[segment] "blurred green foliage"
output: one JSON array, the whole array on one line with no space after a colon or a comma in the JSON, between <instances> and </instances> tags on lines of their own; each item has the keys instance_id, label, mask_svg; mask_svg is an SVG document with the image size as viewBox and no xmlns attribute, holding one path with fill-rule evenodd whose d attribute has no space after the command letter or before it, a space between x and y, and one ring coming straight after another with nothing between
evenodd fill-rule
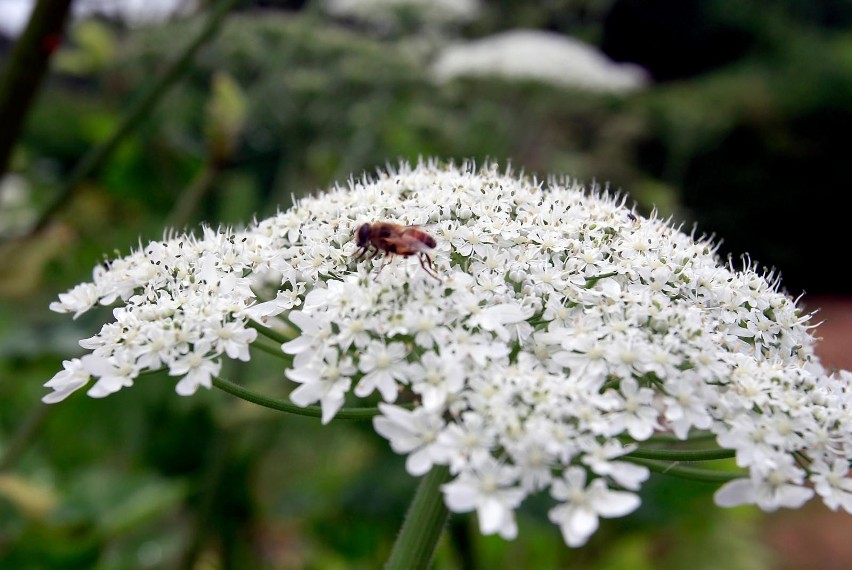
<instances>
[{"instance_id":1,"label":"blurred green foliage","mask_svg":"<svg viewBox=\"0 0 852 570\"><path fill-rule=\"evenodd\" d=\"M99 401L76 395L44 412L38 400L61 360L80 353L75 340L93 335L102 321L96 313L74 321L47 313L54 295L89 277L92 266L141 242L162 237L167 219L192 228L201 222L239 225L288 207L292 199L386 165L423 156L499 161L538 175L562 174L627 190L646 212L653 207L723 236L731 253L749 250L795 276L794 287L849 292L814 277L826 239L846 227L831 199L850 185L842 142L852 121L852 35L845 29L822 32L785 18L771 19L783 42L687 80L662 83L632 97L604 96L526 81L466 79L436 86L427 70L437 45L431 37L376 38L309 13L247 12L234 15L179 83L84 188L48 231L25 240L0 243L0 457L11 461L0 473L0 568L378 568L387 556L416 482L404 472L403 463L367 425L338 422L331 426L258 409L215 391L180 400L172 391L173 380L159 374L140 378L134 387ZM570 551L546 516L546 501L531 501L520 513L520 539L510 542L479 535L473 516L454 516L438 551L437 568L764 568L768 559L754 541L754 514L712 508L712 488L657 477L644 493L642 509L629 518L607 521L586 547ZM114 128L128 100L161 69L199 21L192 19L124 32L100 22L79 23L56 62L59 72L42 94L19 147L15 165L30 185L32 208L43 209L80 157ZM605 10L593 2L557 2L538 12L527 5L497 2L471 28L477 35L498 30L515 21L599 38ZM271 395L287 396L282 371L262 355L225 373ZM747 19L736 24L767 36L767 21ZM185 213L180 197L198 192Z\"/></svg>"}]
</instances>

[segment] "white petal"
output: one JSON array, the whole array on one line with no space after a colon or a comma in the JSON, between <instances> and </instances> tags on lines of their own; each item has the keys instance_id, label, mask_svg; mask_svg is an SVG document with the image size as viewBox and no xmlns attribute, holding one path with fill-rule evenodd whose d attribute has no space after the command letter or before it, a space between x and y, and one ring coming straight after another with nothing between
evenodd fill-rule
<instances>
[{"instance_id":1,"label":"white petal","mask_svg":"<svg viewBox=\"0 0 852 570\"><path fill-rule=\"evenodd\" d=\"M424 448L409 455L406 461L406 471L413 476L419 476L424 474L431 470L433 463L432 459L429 454L427 449Z\"/></svg>"},{"instance_id":2,"label":"white petal","mask_svg":"<svg viewBox=\"0 0 852 570\"><path fill-rule=\"evenodd\" d=\"M601 499L594 501L594 506L599 515L606 518L611 518L623 516L633 511L640 506L641 502L640 498L636 494L619 491L608 491Z\"/></svg>"},{"instance_id":3,"label":"white petal","mask_svg":"<svg viewBox=\"0 0 852 570\"><path fill-rule=\"evenodd\" d=\"M303 408L313 404L319 400L324 395L324 390L321 382L309 382L302 384L292 391L289 396L291 401L298 406Z\"/></svg>"},{"instance_id":4,"label":"white petal","mask_svg":"<svg viewBox=\"0 0 852 570\"><path fill-rule=\"evenodd\" d=\"M717 506L724 507L732 507L747 504L753 504L755 500L755 492L754 485L750 479L736 479L725 484L714 493L714 501Z\"/></svg>"},{"instance_id":5,"label":"white petal","mask_svg":"<svg viewBox=\"0 0 852 570\"><path fill-rule=\"evenodd\" d=\"M481 502L477 510L479 520L480 530L484 535L494 534L499 532L504 523L504 520L508 513L505 505L497 499L492 497L488 497Z\"/></svg>"}]
</instances>

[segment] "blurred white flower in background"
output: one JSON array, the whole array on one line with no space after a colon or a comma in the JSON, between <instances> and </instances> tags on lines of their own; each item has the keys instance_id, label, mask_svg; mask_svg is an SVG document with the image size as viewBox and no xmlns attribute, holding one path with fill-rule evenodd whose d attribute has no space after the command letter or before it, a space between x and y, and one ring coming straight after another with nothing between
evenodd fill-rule
<instances>
[{"instance_id":1,"label":"blurred white flower in background","mask_svg":"<svg viewBox=\"0 0 852 570\"><path fill-rule=\"evenodd\" d=\"M100 16L132 26L138 26L162 22L175 15L191 13L198 5L197 0L75 0L71 7L74 17L84 19L96 16ZM0 34L10 37L17 37L25 29L36 0L0 0Z\"/></svg>"},{"instance_id":2,"label":"blurred white flower in background","mask_svg":"<svg viewBox=\"0 0 852 570\"><path fill-rule=\"evenodd\" d=\"M198 0L75 0L74 13L76 17L83 18L99 16L122 22L131 26L137 26L160 23L176 15L191 13L198 7Z\"/></svg>"},{"instance_id":3,"label":"blurred white flower in background","mask_svg":"<svg viewBox=\"0 0 852 570\"><path fill-rule=\"evenodd\" d=\"M346 18L374 25L380 28L393 28L403 19L408 19L424 25L439 26L457 26L474 20L479 16L481 8L479 0L325 0L322 7L329 15L340 18Z\"/></svg>"},{"instance_id":4,"label":"blurred white flower in background","mask_svg":"<svg viewBox=\"0 0 852 570\"><path fill-rule=\"evenodd\" d=\"M0 34L9 37L15 37L19 35L26 25L35 4L35 0L0 0Z\"/></svg>"},{"instance_id":5,"label":"blurred white flower in background","mask_svg":"<svg viewBox=\"0 0 852 570\"><path fill-rule=\"evenodd\" d=\"M529 80L595 92L628 93L641 89L649 83L650 77L645 70L634 64L614 62L596 48L573 38L550 32L531 30L512 30L469 42L450 45L441 50L433 63L432 72L436 80L443 82L458 77L498 77L510 79Z\"/></svg>"}]
</instances>

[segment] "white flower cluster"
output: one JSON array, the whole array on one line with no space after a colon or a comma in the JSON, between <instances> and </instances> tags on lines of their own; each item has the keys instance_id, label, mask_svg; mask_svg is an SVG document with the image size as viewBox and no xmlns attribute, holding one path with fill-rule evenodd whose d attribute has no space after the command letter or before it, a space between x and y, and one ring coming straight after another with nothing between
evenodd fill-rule
<instances>
[{"instance_id":1,"label":"white flower cluster","mask_svg":"<svg viewBox=\"0 0 852 570\"><path fill-rule=\"evenodd\" d=\"M167 368L170 375L182 377L177 386L177 393L190 396L201 386L212 387L211 379L221 368L220 355L245 361L250 359L248 346L257 336L256 329L246 328L247 318L243 313L256 300L246 273L259 270L259 255L272 255L268 241L264 244L258 239L205 229L202 240L189 236L153 243L129 256L96 267L93 273L93 282L80 284L51 304L52 311L74 314L75 318L97 304L108 305L120 300L125 304L113 310L114 322L106 324L97 335L79 342L81 346L93 352L81 358L63 362L64 370L45 384L55 391L42 398L47 403L55 403L88 384L93 376L98 379L88 392L91 397L104 397L132 384L141 372Z\"/></svg>"},{"instance_id":2,"label":"white flower cluster","mask_svg":"<svg viewBox=\"0 0 852 570\"><path fill-rule=\"evenodd\" d=\"M324 0L323 9L329 14L336 17L353 19L383 27L394 27L400 18L416 18L419 22L436 26L457 26L475 20L481 12L481 3L477 0Z\"/></svg>"},{"instance_id":3,"label":"white flower cluster","mask_svg":"<svg viewBox=\"0 0 852 570\"><path fill-rule=\"evenodd\" d=\"M633 64L614 62L596 48L573 38L550 32L520 29L504 32L470 42L451 45L443 49L432 66L432 74L439 81L447 81L457 77L472 76L476 77L487 76L532 80L564 87L569 87L594 92L617 93L629 93L645 87L649 82L649 75L643 68Z\"/></svg>"},{"instance_id":4,"label":"white flower cluster","mask_svg":"<svg viewBox=\"0 0 852 570\"><path fill-rule=\"evenodd\" d=\"M422 162L301 201L290 210L237 233L206 231L202 238L181 237L154 244L96 271L94 280L62 296L52 309L79 314L98 303L124 302L99 334L81 343L93 353L71 361L47 385L55 390L44 401L55 402L97 377L88 394L99 397L129 385L142 370L167 367L183 395L209 385L223 355L244 360L255 334L249 319L269 324L284 317L301 331L281 348L293 358L286 377L299 384L290 397L299 406L319 403L326 423L341 409L348 393L382 400L374 425L396 452L407 455L406 470L420 476L437 464L448 465L454 479L443 487L446 503L453 512L477 511L482 532L516 536L515 510L528 495L547 490L556 503L549 515L571 547L584 544L604 517L620 517L634 510L648 470L622 457L660 431L685 440L692 430L712 431L721 447L736 450L737 462L750 476L724 485L716 495L718 505L753 503L766 510L799 506L817 492L829 507L852 512L852 481L848 473L852 447L849 372L827 375L811 352L814 340L794 301L777 290L777 281L748 267L741 272L720 264L712 245L684 234L663 220L633 216L620 200L557 181L545 185L495 169ZM430 276L413 257L353 259L358 226L381 221L416 226L436 239L430 254L439 279ZM276 299L257 304L255 295L274 276Z\"/></svg>"}]
</instances>

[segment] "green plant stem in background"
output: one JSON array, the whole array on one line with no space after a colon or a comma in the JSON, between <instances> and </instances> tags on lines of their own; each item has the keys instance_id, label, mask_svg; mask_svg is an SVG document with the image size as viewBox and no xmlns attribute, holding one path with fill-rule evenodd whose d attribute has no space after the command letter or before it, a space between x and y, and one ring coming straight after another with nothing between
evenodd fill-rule
<instances>
[{"instance_id":1,"label":"green plant stem in background","mask_svg":"<svg viewBox=\"0 0 852 570\"><path fill-rule=\"evenodd\" d=\"M33 409L6 444L6 448L0 458L0 473L11 469L24 452L31 448L34 439L44 421L48 416L50 407L46 406L39 406Z\"/></svg>"},{"instance_id":2,"label":"green plant stem in background","mask_svg":"<svg viewBox=\"0 0 852 570\"><path fill-rule=\"evenodd\" d=\"M174 82L184 74L196 53L208 41L213 38L228 14L241 0L221 0L215 7L197 36L188 43L180 54L153 83L148 86L130 106L120 120L115 129L104 142L90 150L81 160L62 186L55 201L45 211L29 233L34 234L44 229L56 213L60 211L73 196L80 183L95 171L118 145L150 112Z\"/></svg>"},{"instance_id":3,"label":"green plant stem in background","mask_svg":"<svg viewBox=\"0 0 852 570\"><path fill-rule=\"evenodd\" d=\"M27 27L12 49L0 80L0 178L6 172L12 151L20 134L26 117L46 73L51 57L60 43L72 0L39 0L34 8Z\"/></svg>"},{"instance_id":4,"label":"green plant stem in background","mask_svg":"<svg viewBox=\"0 0 852 570\"><path fill-rule=\"evenodd\" d=\"M406 515L405 520L384 570L424 570L430 567L438 541L449 516L449 512L444 502L440 487L450 479L449 466L436 465L422 479Z\"/></svg>"},{"instance_id":5,"label":"green plant stem in background","mask_svg":"<svg viewBox=\"0 0 852 570\"><path fill-rule=\"evenodd\" d=\"M184 228L188 225L204 197L210 192L222 169L222 165L217 162L207 161L201 170L192 181L180 194L173 208L166 221L166 226L173 228Z\"/></svg>"}]
</instances>

